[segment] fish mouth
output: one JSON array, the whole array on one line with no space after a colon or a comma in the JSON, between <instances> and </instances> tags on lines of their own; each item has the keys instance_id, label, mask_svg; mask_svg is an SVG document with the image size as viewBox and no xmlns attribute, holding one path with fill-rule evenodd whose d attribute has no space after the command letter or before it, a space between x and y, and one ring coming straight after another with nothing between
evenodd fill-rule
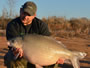
<instances>
[{"instance_id":1,"label":"fish mouth","mask_svg":"<svg viewBox=\"0 0 90 68\"><path fill-rule=\"evenodd\" d=\"M7 41L7 45L10 46L10 41Z\"/></svg>"},{"instance_id":2,"label":"fish mouth","mask_svg":"<svg viewBox=\"0 0 90 68\"><path fill-rule=\"evenodd\" d=\"M8 46L13 48L16 49L16 47L14 46L12 41L7 41L7 44Z\"/></svg>"},{"instance_id":3,"label":"fish mouth","mask_svg":"<svg viewBox=\"0 0 90 68\"><path fill-rule=\"evenodd\" d=\"M7 41L7 45L10 47L14 47L13 46L10 41Z\"/></svg>"}]
</instances>

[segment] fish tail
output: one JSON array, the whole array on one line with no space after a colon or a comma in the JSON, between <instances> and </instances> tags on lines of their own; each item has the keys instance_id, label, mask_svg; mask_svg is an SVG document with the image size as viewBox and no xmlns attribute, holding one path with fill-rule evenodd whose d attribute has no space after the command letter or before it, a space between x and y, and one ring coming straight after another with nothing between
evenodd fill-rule
<instances>
[{"instance_id":1,"label":"fish tail","mask_svg":"<svg viewBox=\"0 0 90 68\"><path fill-rule=\"evenodd\" d=\"M77 56L78 59L82 59L86 57L85 56L88 54L84 52L73 51L73 53L76 57Z\"/></svg>"},{"instance_id":2,"label":"fish tail","mask_svg":"<svg viewBox=\"0 0 90 68\"><path fill-rule=\"evenodd\" d=\"M80 68L80 64L77 56L75 56L71 58L71 62L74 68Z\"/></svg>"},{"instance_id":3,"label":"fish tail","mask_svg":"<svg viewBox=\"0 0 90 68\"><path fill-rule=\"evenodd\" d=\"M84 52L79 52L75 51L74 50L73 55L71 58L71 62L74 68L80 68L80 65L79 60L84 58L87 54Z\"/></svg>"}]
</instances>

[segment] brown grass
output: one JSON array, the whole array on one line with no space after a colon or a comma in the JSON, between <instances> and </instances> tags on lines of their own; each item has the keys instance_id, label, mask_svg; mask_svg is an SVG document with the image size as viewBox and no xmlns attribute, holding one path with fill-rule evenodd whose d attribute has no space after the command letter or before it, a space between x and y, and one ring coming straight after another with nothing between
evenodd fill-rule
<instances>
[{"instance_id":1,"label":"brown grass","mask_svg":"<svg viewBox=\"0 0 90 68\"><path fill-rule=\"evenodd\" d=\"M90 20L85 18L83 18L77 19L73 18L69 20L66 19L62 17L58 17L54 16L52 17L47 18L49 19L45 18L42 18L43 21L47 23L49 27L51 32L52 32L53 35L61 37L79 37L84 38L89 37L90 39Z\"/></svg>"}]
</instances>

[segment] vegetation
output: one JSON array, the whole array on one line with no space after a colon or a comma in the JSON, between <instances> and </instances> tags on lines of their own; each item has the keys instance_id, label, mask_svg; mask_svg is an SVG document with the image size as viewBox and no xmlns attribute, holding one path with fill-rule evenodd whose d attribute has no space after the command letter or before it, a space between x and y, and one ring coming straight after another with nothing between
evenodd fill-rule
<instances>
[{"instance_id":1,"label":"vegetation","mask_svg":"<svg viewBox=\"0 0 90 68\"><path fill-rule=\"evenodd\" d=\"M42 19L43 21L47 23L50 30L53 36L62 37L66 38L69 37L77 37L86 38L90 38L90 20L86 18L78 18L80 19L73 18L69 20L65 18L61 17L51 16L53 17L43 18ZM1 30L5 30L8 22L13 19L9 18L6 18L0 17L0 28ZM4 34L0 32L0 35L2 35ZM5 31L4 32L5 34Z\"/></svg>"},{"instance_id":2,"label":"vegetation","mask_svg":"<svg viewBox=\"0 0 90 68\"><path fill-rule=\"evenodd\" d=\"M86 38L90 38L90 20L86 18L78 18L80 19L73 18L69 20L65 19L67 18L61 17L51 16L53 17L46 18L42 18L43 21L47 23L50 29L50 31L51 31L53 36L63 37L67 38L68 37L77 37Z\"/></svg>"}]
</instances>

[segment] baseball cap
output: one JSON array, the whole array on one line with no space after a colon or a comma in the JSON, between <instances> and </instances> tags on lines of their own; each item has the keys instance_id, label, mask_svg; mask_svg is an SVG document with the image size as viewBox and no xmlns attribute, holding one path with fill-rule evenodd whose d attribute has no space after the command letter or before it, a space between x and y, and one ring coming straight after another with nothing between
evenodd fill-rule
<instances>
[{"instance_id":1,"label":"baseball cap","mask_svg":"<svg viewBox=\"0 0 90 68\"><path fill-rule=\"evenodd\" d=\"M30 1L29 1L25 3L24 4L22 7L24 12L25 12L32 16L36 13L37 9L37 7L35 3Z\"/></svg>"}]
</instances>

